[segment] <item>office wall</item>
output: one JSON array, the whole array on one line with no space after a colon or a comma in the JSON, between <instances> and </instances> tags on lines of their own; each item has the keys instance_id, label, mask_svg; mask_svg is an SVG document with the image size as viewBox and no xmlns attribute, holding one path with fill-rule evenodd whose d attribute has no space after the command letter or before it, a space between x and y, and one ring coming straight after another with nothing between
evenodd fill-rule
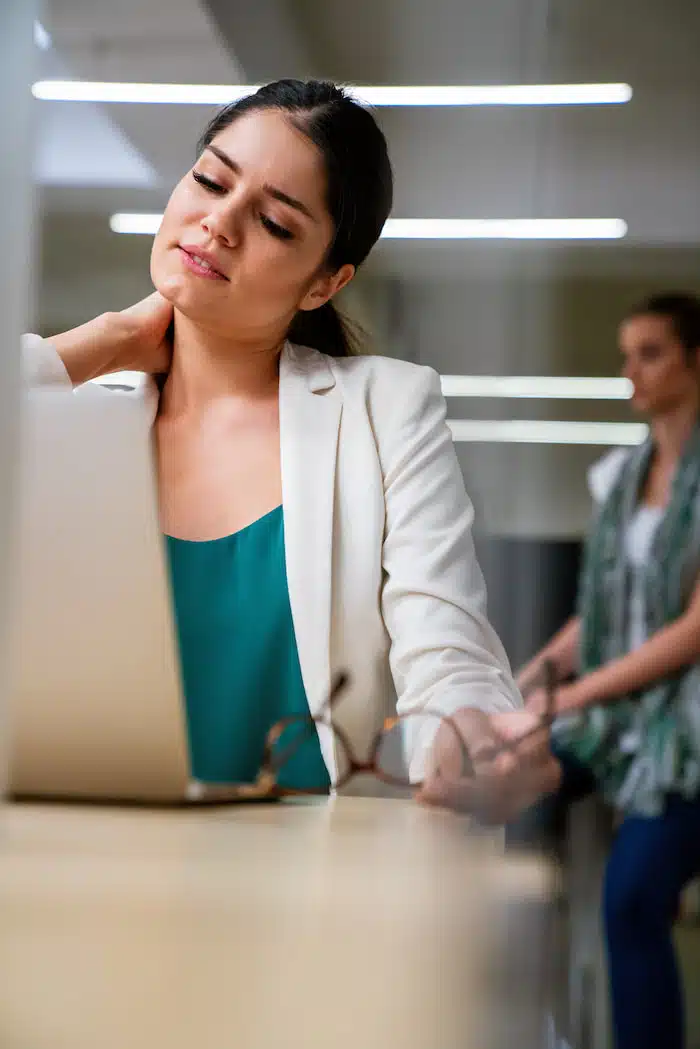
<instances>
[{"instance_id":1,"label":"office wall","mask_svg":"<svg viewBox=\"0 0 700 1049\"><path fill-rule=\"evenodd\" d=\"M19 390L19 336L26 324L30 276L31 188L30 73L33 56L33 3L29 0L3 0L0 4L0 168L0 358L0 705L5 685L6 653L6 622L10 581L11 554L10 549L13 521L13 491L17 450Z\"/></svg>"},{"instance_id":2,"label":"office wall","mask_svg":"<svg viewBox=\"0 0 700 1049\"><path fill-rule=\"evenodd\" d=\"M536 279L529 277L524 264L511 276L469 277L462 281L420 282L403 290L403 324L411 339L414 358L447 374L617 375L619 364L615 328L627 309L655 289L673 287L700 289L700 263L696 268L658 276L559 276L555 273ZM606 449L570 446L458 444L458 452L468 487L476 505L478 529L487 535L522 539L577 539L584 533L591 509L585 477L588 466ZM451 400L448 405L451 417L503 419L511 418L617 421L632 419L625 402L510 401Z\"/></svg>"}]
</instances>

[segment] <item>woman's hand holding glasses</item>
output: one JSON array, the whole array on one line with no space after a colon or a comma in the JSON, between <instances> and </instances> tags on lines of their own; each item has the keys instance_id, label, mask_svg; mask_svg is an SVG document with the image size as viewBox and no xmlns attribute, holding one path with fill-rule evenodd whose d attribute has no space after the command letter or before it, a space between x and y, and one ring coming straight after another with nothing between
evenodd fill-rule
<instances>
[{"instance_id":1,"label":"woman's hand holding glasses","mask_svg":"<svg viewBox=\"0 0 700 1049\"><path fill-rule=\"evenodd\" d=\"M544 795L557 789L561 770L550 749L550 728L554 715L555 682L553 668L547 664L544 668L544 680L536 692L542 701L536 708L489 715L476 710L462 709L451 717L464 743L471 767L460 770L461 757L452 750L454 740L451 734L437 733L428 773L418 795L418 800L458 811L471 813L487 823L503 823L509 821Z\"/></svg>"}]
</instances>

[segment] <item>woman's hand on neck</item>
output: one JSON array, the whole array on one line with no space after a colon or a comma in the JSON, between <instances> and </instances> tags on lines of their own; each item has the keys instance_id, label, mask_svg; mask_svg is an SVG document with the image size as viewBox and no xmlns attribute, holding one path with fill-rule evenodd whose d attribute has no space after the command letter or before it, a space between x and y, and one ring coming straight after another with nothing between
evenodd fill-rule
<instances>
[{"instance_id":1,"label":"woman's hand on neck","mask_svg":"<svg viewBox=\"0 0 700 1049\"><path fill-rule=\"evenodd\" d=\"M285 340L284 333L269 333L256 338L222 337L203 328L176 309L174 317L174 332L172 361L168 377L161 398L161 414L175 415L199 413L215 402L232 398L250 401L262 401L277 395L279 380L279 362Z\"/></svg>"}]
</instances>

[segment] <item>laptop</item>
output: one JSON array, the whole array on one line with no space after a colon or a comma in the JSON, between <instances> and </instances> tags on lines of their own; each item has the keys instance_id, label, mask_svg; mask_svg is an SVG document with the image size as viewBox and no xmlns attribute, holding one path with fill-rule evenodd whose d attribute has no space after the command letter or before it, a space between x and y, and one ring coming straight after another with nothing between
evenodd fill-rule
<instances>
[{"instance_id":1,"label":"laptop","mask_svg":"<svg viewBox=\"0 0 700 1049\"><path fill-rule=\"evenodd\" d=\"M18 797L162 803L233 800L240 796L238 786L205 786L191 781L183 696L165 550L159 522L150 423L138 398L94 386L88 392L45 388L24 394L15 586L10 623L9 794Z\"/></svg>"}]
</instances>

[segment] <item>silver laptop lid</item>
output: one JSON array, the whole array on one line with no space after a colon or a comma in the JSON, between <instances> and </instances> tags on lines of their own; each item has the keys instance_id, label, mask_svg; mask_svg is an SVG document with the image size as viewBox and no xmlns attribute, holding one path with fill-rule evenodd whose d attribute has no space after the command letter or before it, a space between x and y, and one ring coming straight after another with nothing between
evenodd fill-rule
<instances>
[{"instance_id":1,"label":"silver laptop lid","mask_svg":"<svg viewBox=\"0 0 700 1049\"><path fill-rule=\"evenodd\" d=\"M20 520L11 653L13 670L10 709L10 790L13 794L152 801L184 799L190 775L179 666L163 541L159 525L149 421L140 398L95 388L88 394L62 390L33 390L25 395L20 492Z\"/></svg>"}]
</instances>

